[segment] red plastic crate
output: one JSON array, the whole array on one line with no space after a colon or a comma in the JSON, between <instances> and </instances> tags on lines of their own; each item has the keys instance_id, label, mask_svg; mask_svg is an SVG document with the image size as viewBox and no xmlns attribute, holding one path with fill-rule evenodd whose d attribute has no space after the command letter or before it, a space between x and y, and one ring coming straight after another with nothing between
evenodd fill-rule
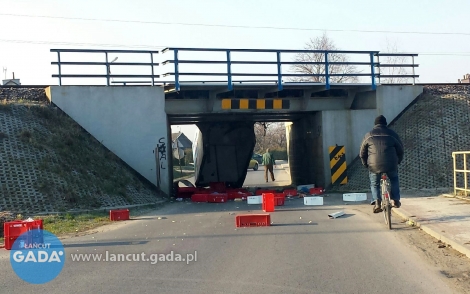
<instances>
[{"instance_id":1,"label":"red plastic crate","mask_svg":"<svg viewBox=\"0 0 470 294\"><path fill-rule=\"evenodd\" d=\"M247 191L247 189L241 188L227 188L226 191L229 192L239 192L246 193Z\"/></svg>"},{"instance_id":2,"label":"red plastic crate","mask_svg":"<svg viewBox=\"0 0 470 294\"><path fill-rule=\"evenodd\" d=\"M5 246L4 244L6 250L11 250L12 247L17 238L23 234L38 229L43 230L43 220L36 220L32 221L13 221L4 223L4 240ZM42 239L42 235L31 234L28 238L29 242L33 242L35 241L40 242ZM35 238L40 238L40 240L35 240Z\"/></svg>"},{"instance_id":3,"label":"red plastic crate","mask_svg":"<svg viewBox=\"0 0 470 294\"><path fill-rule=\"evenodd\" d=\"M287 196L297 196L298 194L297 190L295 189L286 189L285 191L284 189L284 194Z\"/></svg>"},{"instance_id":4,"label":"red plastic crate","mask_svg":"<svg viewBox=\"0 0 470 294\"><path fill-rule=\"evenodd\" d=\"M275 208L275 202L274 198L275 198L273 193L263 193L262 196L262 210L265 212L274 212Z\"/></svg>"},{"instance_id":5,"label":"red plastic crate","mask_svg":"<svg viewBox=\"0 0 470 294\"><path fill-rule=\"evenodd\" d=\"M113 221L129 220L129 210L127 209L123 209L121 210L110 210L110 220Z\"/></svg>"},{"instance_id":6,"label":"red plastic crate","mask_svg":"<svg viewBox=\"0 0 470 294\"><path fill-rule=\"evenodd\" d=\"M263 194L264 193L276 193L276 191L274 190L267 190L263 189L259 189L255 191L255 195L259 196Z\"/></svg>"},{"instance_id":7,"label":"red plastic crate","mask_svg":"<svg viewBox=\"0 0 470 294\"><path fill-rule=\"evenodd\" d=\"M10 236L9 237L5 237L4 240L4 248L7 250L11 250L13 246L14 243L19 236L13 236L15 237Z\"/></svg>"},{"instance_id":8,"label":"red plastic crate","mask_svg":"<svg viewBox=\"0 0 470 294\"><path fill-rule=\"evenodd\" d=\"M228 193L227 191L228 198L229 200L233 200L238 198L246 201L248 194L244 192L230 191Z\"/></svg>"},{"instance_id":9,"label":"red plastic crate","mask_svg":"<svg viewBox=\"0 0 470 294\"><path fill-rule=\"evenodd\" d=\"M25 221L20 220L22 221L13 221L4 223L4 237L11 236L15 237L19 236L24 233L34 229L43 229L43 220Z\"/></svg>"},{"instance_id":10,"label":"red plastic crate","mask_svg":"<svg viewBox=\"0 0 470 294\"><path fill-rule=\"evenodd\" d=\"M224 203L228 202L228 195L226 194L209 194L208 197L208 202L213 203Z\"/></svg>"},{"instance_id":11,"label":"red plastic crate","mask_svg":"<svg viewBox=\"0 0 470 294\"><path fill-rule=\"evenodd\" d=\"M237 215L236 218L236 227L252 227L269 226L271 225L270 216L270 214L246 214L244 215Z\"/></svg>"},{"instance_id":12,"label":"red plastic crate","mask_svg":"<svg viewBox=\"0 0 470 294\"><path fill-rule=\"evenodd\" d=\"M312 195L322 195L324 193L324 189L321 187L314 187L316 188L311 188L309 189L309 193Z\"/></svg>"},{"instance_id":13,"label":"red plastic crate","mask_svg":"<svg viewBox=\"0 0 470 294\"><path fill-rule=\"evenodd\" d=\"M196 193L198 192L198 188L194 187L178 187L177 196L177 198L190 198L192 194Z\"/></svg>"},{"instance_id":14,"label":"red plastic crate","mask_svg":"<svg viewBox=\"0 0 470 294\"><path fill-rule=\"evenodd\" d=\"M283 206L285 203L285 198L283 197L274 197L274 206Z\"/></svg>"},{"instance_id":15,"label":"red plastic crate","mask_svg":"<svg viewBox=\"0 0 470 294\"><path fill-rule=\"evenodd\" d=\"M17 237L24 233L28 231L28 227L26 222L22 221L10 221L12 222L8 222L4 223L4 235L5 239L10 236L15 237Z\"/></svg>"},{"instance_id":16,"label":"red plastic crate","mask_svg":"<svg viewBox=\"0 0 470 294\"><path fill-rule=\"evenodd\" d=\"M273 193L274 197L276 198L277 197L281 197L285 199L286 195L282 192L283 193Z\"/></svg>"},{"instance_id":17,"label":"red plastic crate","mask_svg":"<svg viewBox=\"0 0 470 294\"><path fill-rule=\"evenodd\" d=\"M197 193L199 194L193 194L191 197L191 201L194 202L208 202L208 196L210 195L206 194L201 194Z\"/></svg>"},{"instance_id":18,"label":"red plastic crate","mask_svg":"<svg viewBox=\"0 0 470 294\"><path fill-rule=\"evenodd\" d=\"M215 192L224 193L226 192L226 188L225 183L221 182L211 182L210 185L210 189L211 189Z\"/></svg>"}]
</instances>

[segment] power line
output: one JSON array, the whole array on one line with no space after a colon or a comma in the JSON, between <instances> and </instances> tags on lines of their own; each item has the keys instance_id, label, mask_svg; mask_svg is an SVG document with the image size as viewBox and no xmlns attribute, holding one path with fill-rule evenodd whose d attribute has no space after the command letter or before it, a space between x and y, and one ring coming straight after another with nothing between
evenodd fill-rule
<instances>
[{"instance_id":1,"label":"power line","mask_svg":"<svg viewBox=\"0 0 470 294\"><path fill-rule=\"evenodd\" d=\"M423 55L438 56L470 56L470 52L464 52L446 53L429 53L423 52L425 53L419 53L419 55Z\"/></svg>"},{"instance_id":2,"label":"power line","mask_svg":"<svg viewBox=\"0 0 470 294\"><path fill-rule=\"evenodd\" d=\"M22 17L37 18L58 19L69 20L92 21L108 22L129 23L147 24L168 25L194 26L213 27L233 28L252 29L261 29L284 30L307 31L319 31L342 32L378 33L408 34L427 35L451 35L470 36L470 33L456 32L442 32L410 31L398 31L376 30L362 30L340 29L330 29L308 28L282 27L268 26L257 26L235 25L209 24L197 23L166 22L148 21L133 20L111 19L84 18L74 17L51 16L37 15L13 14L0 13L0 15L7 16Z\"/></svg>"},{"instance_id":3,"label":"power line","mask_svg":"<svg viewBox=\"0 0 470 294\"><path fill-rule=\"evenodd\" d=\"M15 43L30 44L47 45L82 46L90 46L122 48L132 48L147 49L156 48L161 49L168 48L174 46L168 46L146 45L133 45L115 44L93 43L69 42L44 41L19 40L14 39L0 39L0 43ZM437 56L470 56L470 52L422 52L418 55ZM401 53L408 53L406 52L398 52Z\"/></svg>"},{"instance_id":4,"label":"power line","mask_svg":"<svg viewBox=\"0 0 470 294\"><path fill-rule=\"evenodd\" d=\"M112 47L135 48L142 48L146 49L153 48L167 48L167 46L144 45L134 45L112 44L89 43L71 42L67 42L45 41L37 41L25 40L5 39L0 39L0 42L5 43L19 43L28 44L51 45L62 45L67 46L71 45L78 46L91 46L108 47Z\"/></svg>"}]
</instances>

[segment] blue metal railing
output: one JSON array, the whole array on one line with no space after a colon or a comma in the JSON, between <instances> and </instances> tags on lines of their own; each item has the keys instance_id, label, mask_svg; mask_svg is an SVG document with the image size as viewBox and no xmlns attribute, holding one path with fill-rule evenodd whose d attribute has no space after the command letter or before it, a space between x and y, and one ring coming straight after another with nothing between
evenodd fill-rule
<instances>
[{"instance_id":1,"label":"blue metal railing","mask_svg":"<svg viewBox=\"0 0 470 294\"><path fill-rule=\"evenodd\" d=\"M181 87L181 76L225 77L225 81L213 81L218 83L222 82L226 83L229 90L233 90L234 77L256 77L261 80L270 77L276 77L276 80L269 80L276 83L279 91L283 90L283 78L303 78L302 82L306 82L305 78L311 79L307 82L318 82L324 83L326 89L330 89L332 78L337 77L370 77L372 89L376 88L376 78L398 78L413 78L413 83L419 75L415 75L415 68L420 65L414 63L414 58L419 54L397 53L381 53L377 51L354 51L296 50L252 49L190 48L166 48L160 53L172 53L173 58L159 63L154 62L154 55L161 52L157 51L135 50L102 50L80 49L52 49L51 52L57 52L57 61L50 63L58 66L58 73L51 76L59 79L59 85L62 85L62 78L106 78L109 87L111 78L144 78L149 79L152 86L163 83L175 85L175 90L179 91ZM104 53L105 62L64 62L61 53ZM150 55L150 62L134 62L130 63L120 62L109 62L107 53L133 53ZM63 67L68 65L83 66L102 65L106 67L106 74L62 74ZM130 66L147 66L151 68L151 73L147 75L138 74L115 75L110 72L111 65ZM276 72L262 73L256 73L234 71L233 65L276 65ZM225 53L225 58L221 60L210 59L206 60L188 59L180 59L180 52L200 52L211 53L211 59L217 52ZM320 73L283 73L282 65L315 65L320 67ZM258 61L234 60L231 53L264 53L274 59L268 61ZM193 72L181 71L181 65L226 65L226 71L220 72L207 72L203 66ZM406 64L384 64L379 62L379 56L403 56L412 58L412 63ZM412 68L412 74L385 75L376 72L376 68L393 67ZM283 61L282 54L316 54L318 61ZM359 72L335 72L339 66L350 66L365 66L370 67L370 72L365 73ZM367 57L366 61L356 62L342 61L330 61L339 55L360 55ZM173 64L174 71L159 75L155 74L154 66ZM150 82L140 81L123 81L117 82L113 81L113 84L118 83L127 84L136 83L145 84ZM168 81L160 80L160 76L164 77L173 76L174 80ZM208 80L200 82L211 82Z\"/></svg>"},{"instance_id":2,"label":"blue metal railing","mask_svg":"<svg viewBox=\"0 0 470 294\"><path fill-rule=\"evenodd\" d=\"M414 74L414 68L419 66L414 63L414 58L417 54L390 53L382 54L378 51L335 51L313 50L275 50L253 49L228 49L206 48L165 48L162 53L174 51L174 59L163 61L161 65L174 64L174 72L167 72L162 76L175 76L175 91L180 91L180 76L226 76L228 89L233 90L232 80L234 76L255 77L269 77L276 76L279 91L283 89L283 77L311 77L324 78L326 89L330 89L330 81L331 77L356 77L367 76L371 78L372 89L376 89L376 77L388 78L413 78L413 84L415 78L420 77ZM214 52L226 52L227 60L183 60L178 58L178 53L185 51ZM178 69L181 64L227 64L227 72L221 73L197 72L183 72ZM236 61L231 59L231 52L262 53L276 53L276 61ZM277 65L277 73L241 73L232 71L232 64L253 65ZM311 74L307 73L282 73L282 65L319 65L324 67L324 73ZM324 61L320 62L294 61L281 61L281 53L322 54ZM334 65L365 65L370 66L370 73L330 73L330 67ZM332 54L351 54L366 55L370 58L370 62L330 62L328 56ZM393 67L409 67L413 68L413 75L381 75L375 72L375 67ZM374 61L374 58L381 56L404 56L413 58L412 64L384 64Z\"/></svg>"},{"instance_id":3,"label":"blue metal railing","mask_svg":"<svg viewBox=\"0 0 470 294\"><path fill-rule=\"evenodd\" d=\"M51 62L52 65L58 65L58 74L54 74L51 76L59 79L59 85L62 85L62 78L106 78L108 87L110 84L110 78L151 78L151 85L155 85L155 79L160 77L159 75L155 75L154 71L154 67L160 64L154 62L154 54L158 54L160 51L128 50L106 50L84 49L52 49L49 51L57 53L57 62ZM61 61L61 53L104 53L105 62L67 62ZM62 69L64 65L85 66L97 66L104 65L106 68L106 74L62 74ZM133 53L150 55L150 62L109 62L108 55L110 53L127 53L125 54ZM111 74L111 65L122 66L147 66L151 68L151 74L147 75L141 75L131 74L121 75Z\"/></svg>"}]
</instances>

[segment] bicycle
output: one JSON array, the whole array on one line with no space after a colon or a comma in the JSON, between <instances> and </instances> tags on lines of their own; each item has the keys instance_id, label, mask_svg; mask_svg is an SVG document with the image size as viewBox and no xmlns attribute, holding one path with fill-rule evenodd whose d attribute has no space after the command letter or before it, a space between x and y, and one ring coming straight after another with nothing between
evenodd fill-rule
<instances>
[{"instance_id":1,"label":"bicycle","mask_svg":"<svg viewBox=\"0 0 470 294\"><path fill-rule=\"evenodd\" d=\"M391 191L391 184L389 179L386 173L382 173L381 176L380 186L381 186L382 209L384 213L385 222L388 227L390 231L391 229L391 214L392 206L390 197Z\"/></svg>"}]
</instances>

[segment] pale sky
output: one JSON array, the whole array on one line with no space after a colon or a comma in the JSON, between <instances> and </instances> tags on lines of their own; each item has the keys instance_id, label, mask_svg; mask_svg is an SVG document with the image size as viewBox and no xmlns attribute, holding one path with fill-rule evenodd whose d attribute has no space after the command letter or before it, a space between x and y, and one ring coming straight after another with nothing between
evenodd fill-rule
<instances>
[{"instance_id":1,"label":"pale sky","mask_svg":"<svg viewBox=\"0 0 470 294\"><path fill-rule=\"evenodd\" d=\"M420 75L419 82L455 82L465 74L470 72L470 32L468 28L468 12L470 8L470 0L423 0L405 1L359 0L355 1L345 0L330 1L304 0L279 1L275 0L240 0L236 1L208 0L197 1L181 0L115 0L111 1L97 0L70 1L66 0L0 0L0 67L7 68L7 79L13 71L23 85L46 85L59 83L50 76L58 70L49 63L57 58L49 49L79 48L84 49L127 49L160 50L164 47L196 47L278 49L301 49L309 39L319 36L325 31L340 50L386 51L387 41L396 44L398 51L421 54L415 59L420 66L415 72ZM107 21L87 20L78 20L72 18L98 19ZM193 139L193 134L189 134L188 138Z\"/></svg>"}]
</instances>

